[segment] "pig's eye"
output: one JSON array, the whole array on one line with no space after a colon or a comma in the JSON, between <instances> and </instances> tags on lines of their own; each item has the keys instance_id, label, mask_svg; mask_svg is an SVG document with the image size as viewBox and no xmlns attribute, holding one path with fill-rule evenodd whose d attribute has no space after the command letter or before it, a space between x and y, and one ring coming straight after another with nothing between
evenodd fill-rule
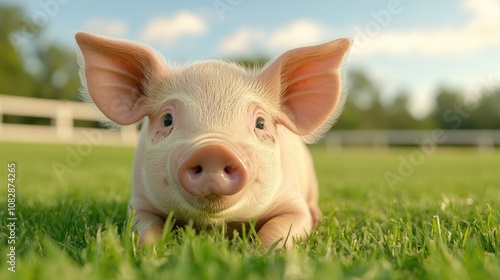
<instances>
[{"instance_id":1,"label":"pig's eye","mask_svg":"<svg viewBox=\"0 0 500 280\"><path fill-rule=\"evenodd\" d=\"M165 115L163 122L164 126L167 127L171 126L173 123L173 118L171 114L166 114L168 115Z\"/></svg>"},{"instance_id":2,"label":"pig's eye","mask_svg":"<svg viewBox=\"0 0 500 280\"><path fill-rule=\"evenodd\" d=\"M255 127L262 130L262 128L263 130L265 125L264 124L265 122L263 121L265 120L259 117L256 120Z\"/></svg>"}]
</instances>

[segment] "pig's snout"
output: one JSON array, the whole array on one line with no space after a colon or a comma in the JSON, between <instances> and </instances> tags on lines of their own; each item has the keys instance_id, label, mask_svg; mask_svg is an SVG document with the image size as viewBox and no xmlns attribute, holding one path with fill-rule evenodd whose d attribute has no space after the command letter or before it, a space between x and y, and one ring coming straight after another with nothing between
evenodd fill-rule
<instances>
[{"instance_id":1,"label":"pig's snout","mask_svg":"<svg viewBox=\"0 0 500 280\"><path fill-rule=\"evenodd\" d=\"M185 190L189 193L196 196L217 196L222 195L226 196L233 195L241 191L247 183L248 177L248 170L241 158L224 146L218 145L207 145L196 150L187 157L181 164L178 170L178 176L180 183Z\"/></svg>"}]
</instances>

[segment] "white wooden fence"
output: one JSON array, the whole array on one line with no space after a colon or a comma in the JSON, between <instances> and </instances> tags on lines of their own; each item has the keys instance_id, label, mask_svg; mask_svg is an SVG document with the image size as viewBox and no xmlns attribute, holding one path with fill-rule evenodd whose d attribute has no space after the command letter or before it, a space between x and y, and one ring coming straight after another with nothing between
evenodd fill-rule
<instances>
[{"instance_id":1,"label":"white wooden fence","mask_svg":"<svg viewBox=\"0 0 500 280\"><path fill-rule=\"evenodd\" d=\"M330 148L340 148L344 146L353 145L372 146L376 149L384 149L390 146L409 146L413 145L424 146L476 146L482 150L491 150L500 145L500 130L466 130L462 129L450 130L435 129L433 130L334 130L328 133L324 138L321 143L325 144Z\"/></svg>"},{"instance_id":2,"label":"white wooden fence","mask_svg":"<svg viewBox=\"0 0 500 280\"><path fill-rule=\"evenodd\" d=\"M136 126L123 127L119 130L114 130L94 128L75 127L74 120L97 121L104 119L102 114L92 109L84 103L78 102L41 99L23 97L0 95L0 141L7 142L38 142L61 143L78 143L85 140L99 142L93 144L124 145L136 145L138 138L138 132ZM454 145L477 146L482 149L490 149L500 145L500 130L439 130L334 130L326 135L320 143L325 144L331 148L339 148L346 145L359 145L370 146L383 149L393 145L419 145L423 143L438 145ZM47 118L51 119L51 126L41 125L11 124L3 122L3 115L23 116Z\"/></svg>"},{"instance_id":3,"label":"white wooden fence","mask_svg":"<svg viewBox=\"0 0 500 280\"><path fill-rule=\"evenodd\" d=\"M93 121L98 121L103 120L102 114L92 109L84 103L71 101L66 101L32 98L14 96L0 95L0 141L9 142L38 142L61 143L78 143L83 140L91 140L97 144L122 145L135 145L137 142L137 130L135 126L131 126L123 127L119 130L114 130L94 128L75 127L74 120ZM50 126L3 123L3 115L23 116L32 117L48 118L52 121Z\"/></svg>"}]
</instances>

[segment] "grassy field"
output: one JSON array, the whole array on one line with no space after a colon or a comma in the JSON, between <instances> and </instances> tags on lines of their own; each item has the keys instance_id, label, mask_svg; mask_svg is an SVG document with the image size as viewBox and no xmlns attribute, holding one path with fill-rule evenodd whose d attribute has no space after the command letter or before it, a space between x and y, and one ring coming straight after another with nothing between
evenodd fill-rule
<instances>
[{"instance_id":1,"label":"grassy field","mask_svg":"<svg viewBox=\"0 0 500 280\"><path fill-rule=\"evenodd\" d=\"M394 149L378 153L370 149L351 148L340 151L327 151L319 147L312 148L321 187L320 205L325 217L307 242L296 242L294 249L278 252L269 252L259 247L251 231L247 238L224 239L218 231L204 231L196 233L190 228L179 229L165 235L162 241L154 247L138 249L135 244L136 236L129 234L126 215L130 189L130 175L133 153L132 148L12 144L0 143L1 165L0 212L3 225L0 235L0 279L340 279L344 278L359 279L498 279L500 272L500 150L483 155L475 149L456 149L442 148L429 155L424 155L414 148ZM15 272L9 271L9 226L7 166L9 162L16 162Z\"/></svg>"}]
</instances>

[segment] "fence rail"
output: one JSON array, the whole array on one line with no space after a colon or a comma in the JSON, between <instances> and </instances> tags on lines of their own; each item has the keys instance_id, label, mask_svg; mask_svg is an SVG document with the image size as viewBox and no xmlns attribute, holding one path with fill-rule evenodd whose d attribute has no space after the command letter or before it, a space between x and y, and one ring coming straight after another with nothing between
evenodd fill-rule
<instances>
[{"instance_id":1,"label":"fence rail","mask_svg":"<svg viewBox=\"0 0 500 280\"><path fill-rule=\"evenodd\" d=\"M75 120L94 121L102 120L104 116L99 112L80 102L53 100L23 97L0 95L0 141L67 143L78 143L83 140L98 140L99 144L120 145L136 145L138 138L138 132L136 126L129 126L123 127L119 130L92 128L75 127ZM500 145L500 130L444 130L436 129L434 130L333 130L326 135L320 143L332 148L340 148L347 145L357 145L372 146L376 148L384 148L395 145L453 145L476 146L482 149L490 149ZM50 125L35 125L3 123L3 115L49 118L51 120Z\"/></svg>"},{"instance_id":2,"label":"fence rail","mask_svg":"<svg viewBox=\"0 0 500 280\"><path fill-rule=\"evenodd\" d=\"M348 145L357 145L372 146L376 148L385 148L391 146L426 145L445 146L476 146L481 149L491 149L496 146L500 146L500 130L449 130L436 129L432 130L334 130L328 133L321 142L331 148L338 148Z\"/></svg>"},{"instance_id":3,"label":"fence rail","mask_svg":"<svg viewBox=\"0 0 500 280\"><path fill-rule=\"evenodd\" d=\"M75 120L92 121L99 121L104 119L103 115L85 104L80 102L42 99L13 96L0 95L0 141L31 142L72 143L77 143L85 139L92 137L99 140L99 144L122 145L134 145L137 141L137 130L135 126L127 126L123 127L119 130L112 130L101 128L92 128L74 127ZM46 118L51 120L50 125L35 125L4 123L2 118L5 115Z\"/></svg>"}]
</instances>

